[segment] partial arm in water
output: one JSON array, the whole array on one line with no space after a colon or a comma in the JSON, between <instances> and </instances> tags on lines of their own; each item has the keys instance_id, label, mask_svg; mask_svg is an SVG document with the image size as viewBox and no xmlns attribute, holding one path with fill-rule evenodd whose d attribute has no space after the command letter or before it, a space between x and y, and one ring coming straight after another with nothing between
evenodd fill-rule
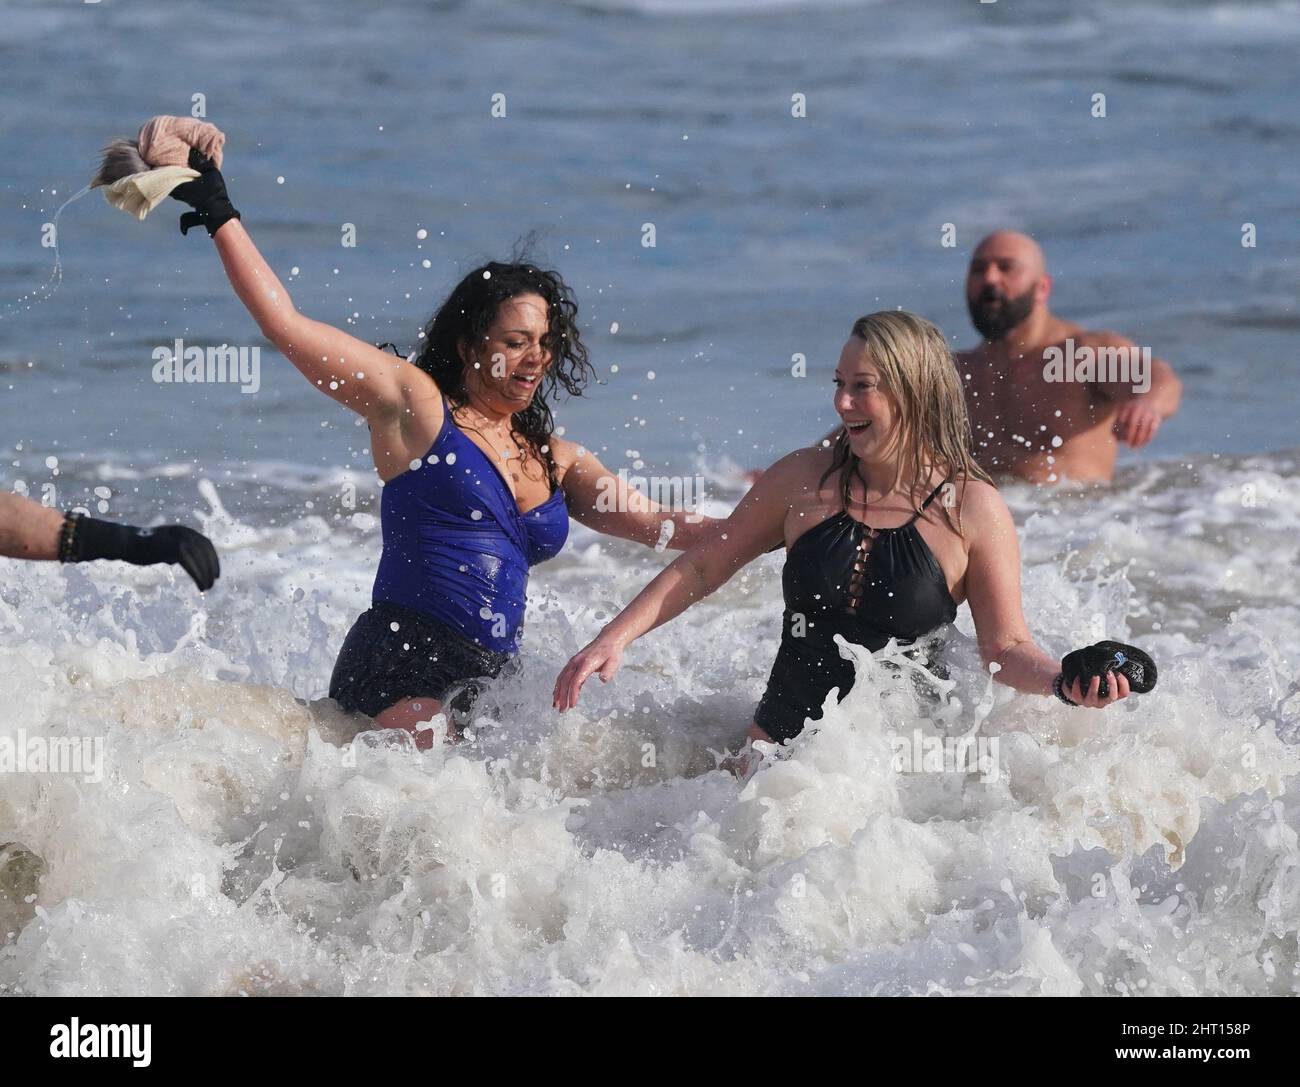
<instances>
[{"instance_id":1,"label":"partial arm in water","mask_svg":"<svg viewBox=\"0 0 1300 1087\"><path fill-rule=\"evenodd\" d=\"M637 490L626 477L613 474L590 451L571 441L556 438L551 441L557 464L563 471L561 482L571 516L595 531L651 546L684 551L715 535L719 520L696 512L690 508L702 496L682 493L686 509L672 510ZM692 480L682 479L679 489L684 492L695 485Z\"/></svg>"},{"instance_id":2,"label":"partial arm in water","mask_svg":"<svg viewBox=\"0 0 1300 1087\"><path fill-rule=\"evenodd\" d=\"M993 679L1022 692L1053 696L1055 678L1063 670L1060 664L1035 644L1023 614L1020 578L1020 553L1015 526L1004 500L993 486L972 480L965 485L961 508L964 529L971 541L965 581L967 598L975 624L980 654L985 664L998 666ZM1085 690L1078 681L1063 690L1075 704L1099 709L1130 695L1127 677L1110 672L1107 696L1099 695L1101 680L1095 676Z\"/></svg>"}]
</instances>

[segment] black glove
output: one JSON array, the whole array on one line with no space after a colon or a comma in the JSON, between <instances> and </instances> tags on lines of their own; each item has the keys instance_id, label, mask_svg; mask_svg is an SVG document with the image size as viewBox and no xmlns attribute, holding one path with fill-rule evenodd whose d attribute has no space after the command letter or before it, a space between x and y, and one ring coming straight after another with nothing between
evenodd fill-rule
<instances>
[{"instance_id":1,"label":"black glove","mask_svg":"<svg viewBox=\"0 0 1300 1087\"><path fill-rule=\"evenodd\" d=\"M210 589L220 573L217 552L206 536L185 526L171 525L148 529L72 514L68 514L60 541L59 557L64 563L109 559L122 560L136 565L181 564L202 592Z\"/></svg>"},{"instance_id":2,"label":"black glove","mask_svg":"<svg viewBox=\"0 0 1300 1087\"><path fill-rule=\"evenodd\" d=\"M1108 697L1110 692L1106 672L1122 674L1127 678L1132 692L1142 694L1150 692L1156 686L1157 674L1156 665L1148 655L1136 647L1112 641L1102 641L1088 647L1071 652L1062 659L1061 688L1070 688L1077 679L1080 683L1081 690L1086 691L1093 677L1100 677L1099 697Z\"/></svg>"},{"instance_id":3,"label":"black glove","mask_svg":"<svg viewBox=\"0 0 1300 1087\"><path fill-rule=\"evenodd\" d=\"M240 214L233 206L228 197L223 176L210 159L196 149L191 149L188 166L200 172L200 177L177 186L169 195L196 209L180 216L181 233L186 235L192 226L204 225L211 237L219 228L232 218L240 218Z\"/></svg>"}]
</instances>

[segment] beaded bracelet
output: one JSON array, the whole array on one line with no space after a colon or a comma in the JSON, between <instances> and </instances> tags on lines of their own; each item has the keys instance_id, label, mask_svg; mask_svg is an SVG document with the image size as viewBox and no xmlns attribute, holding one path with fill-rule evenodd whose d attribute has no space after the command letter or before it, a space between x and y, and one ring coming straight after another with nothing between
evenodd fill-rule
<instances>
[{"instance_id":1,"label":"beaded bracelet","mask_svg":"<svg viewBox=\"0 0 1300 1087\"><path fill-rule=\"evenodd\" d=\"M1078 704L1066 696L1063 691L1064 681L1063 673L1058 673L1053 682L1053 692L1057 698L1066 704L1072 706L1078 706Z\"/></svg>"},{"instance_id":2,"label":"beaded bracelet","mask_svg":"<svg viewBox=\"0 0 1300 1087\"><path fill-rule=\"evenodd\" d=\"M73 557L76 540L77 528L84 515L78 511L71 511L66 514L59 534L58 560L64 563L77 560Z\"/></svg>"}]
</instances>

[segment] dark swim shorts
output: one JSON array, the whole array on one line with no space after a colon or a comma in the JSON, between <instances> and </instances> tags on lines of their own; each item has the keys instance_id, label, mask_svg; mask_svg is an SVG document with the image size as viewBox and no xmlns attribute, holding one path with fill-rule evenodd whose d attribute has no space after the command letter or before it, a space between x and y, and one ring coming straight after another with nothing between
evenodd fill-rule
<instances>
[{"instance_id":1,"label":"dark swim shorts","mask_svg":"<svg viewBox=\"0 0 1300 1087\"><path fill-rule=\"evenodd\" d=\"M354 622L340 651L330 681L329 696L348 712L360 712L372 718L404 698L430 698L462 714L469 711L485 680L496 677L513 656L480 646L459 632L417 611L385 602L377 602Z\"/></svg>"}]
</instances>

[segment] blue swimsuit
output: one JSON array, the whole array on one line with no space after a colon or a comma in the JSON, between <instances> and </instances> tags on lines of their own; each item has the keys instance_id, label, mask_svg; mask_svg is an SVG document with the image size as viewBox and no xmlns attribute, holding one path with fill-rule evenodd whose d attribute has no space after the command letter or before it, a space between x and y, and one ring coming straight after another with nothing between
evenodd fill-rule
<instances>
[{"instance_id":1,"label":"blue swimsuit","mask_svg":"<svg viewBox=\"0 0 1300 1087\"><path fill-rule=\"evenodd\" d=\"M496 675L516 651L525 609L528 568L559 553L568 537L568 514L563 492L558 487L544 503L522 514L502 475L486 454L456 425L444 397L444 421L433 445L417 465L384 484L381 505L383 550L372 593L372 608L357 620L344 643L331 680L330 695L345 708L373 716L405 697L425 697L443 701L451 688L461 686L478 677Z\"/></svg>"},{"instance_id":2,"label":"blue swimsuit","mask_svg":"<svg viewBox=\"0 0 1300 1087\"><path fill-rule=\"evenodd\" d=\"M403 473L384 485L381 506L383 549L371 600L400 605L431 617L455 629L478 644L498 652L517 652L517 634L523 620L528 568L559 553L568 535L568 515L562 490L557 489L543 504L522 514L501 473L485 453L454 422L444 399L445 419L436 440L417 467Z\"/></svg>"}]
</instances>

